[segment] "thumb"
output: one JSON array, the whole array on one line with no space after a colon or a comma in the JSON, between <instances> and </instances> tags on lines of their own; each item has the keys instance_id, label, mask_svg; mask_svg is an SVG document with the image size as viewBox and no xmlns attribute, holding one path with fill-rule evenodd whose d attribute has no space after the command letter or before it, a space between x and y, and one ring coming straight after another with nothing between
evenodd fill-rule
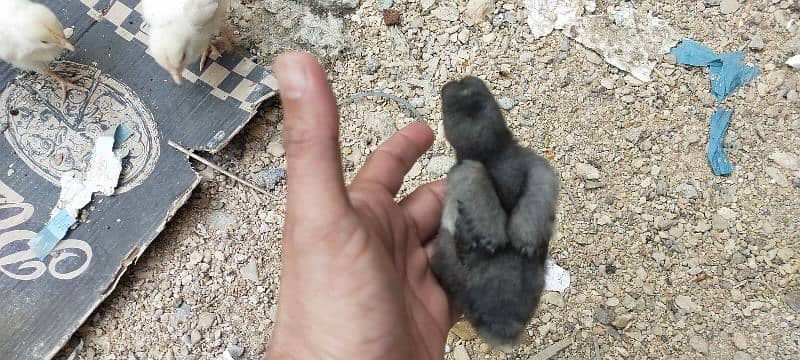
<instances>
[{"instance_id":1,"label":"thumb","mask_svg":"<svg viewBox=\"0 0 800 360\"><path fill-rule=\"evenodd\" d=\"M285 115L284 126L284 137L287 160L287 185L288 189L287 212L287 220L297 217L302 219L303 223L320 223L331 219L336 214L341 214L349 207L341 169L341 161L338 138L339 121L336 101L323 70L313 57L304 53L288 53L280 56L273 67L281 88L280 93Z\"/></svg>"}]
</instances>

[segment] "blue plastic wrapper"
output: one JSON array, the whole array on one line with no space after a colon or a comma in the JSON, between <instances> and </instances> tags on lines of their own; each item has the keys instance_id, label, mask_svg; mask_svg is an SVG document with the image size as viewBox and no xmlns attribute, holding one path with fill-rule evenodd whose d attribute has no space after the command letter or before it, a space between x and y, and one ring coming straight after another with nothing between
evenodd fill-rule
<instances>
[{"instance_id":1,"label":"blue plastic wrapper","mask_svg":"<svg viewBox=\"0 0 800 360\"><path fill-rule=\"evenodd\" d=\"M707 152L708 159L713 172L717 176L729 176L732 172L732 166L728 159L723 147L724 137L727 130L734 111L720 108L711 116L710 124L709 142Z\"/></svg>"},{"instance_id":2,"label":"blue plastic wrapper","mask_svg":"<svg viewBox=\"0 0 800 360\"><path fill-rule=\"evenodd\" d=\"M676 59L679 64L695 66L710 66L711 89L716 98L717 103L721 103L726 97L754 79L761 72L757 66L746 64L744 61L745 53L740 51L734 52L730 52L719 55L715 54L709 47L693 40L689 39L684 39L679 45L671 50Z\"/></svg>"}]
</instances>

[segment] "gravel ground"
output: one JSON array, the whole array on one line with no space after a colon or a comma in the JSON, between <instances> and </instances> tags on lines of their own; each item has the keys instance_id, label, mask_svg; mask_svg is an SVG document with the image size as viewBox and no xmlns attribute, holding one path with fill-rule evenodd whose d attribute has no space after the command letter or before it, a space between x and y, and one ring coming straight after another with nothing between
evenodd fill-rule
<instances>
[{"instance_id":1,"label":"gravel ground","mask_svg":"<svg viewBox=\"0 0 800 360\"><path fill-rule=\"evenodd\" d=\"M537 41L525 23L527 13L521 1L498 1L484 22L469 27L466 0L293 1L288 0L246 1L237 4L231 17L242 47L260 62L268 65L281 50L306 48L321 57L328 67L335 91L340 98L378 88L407 100L439 134L439 140L409 174L403 192L444 175L454 155L441 138L438 90L447 80L470 73L487 80L506 109L509 123L522 143L547 155L563 179L557 231L550 255L572 274L572 285L565 293L547 293L522 345L506 353L480 342L466 323L457 324L446 345L447 359L547 359L547 347L562 348L553 358L600 359L632 358L797 359L800 353L800 175L790 162L800 154L800 72L785 67L784 60L800 51L799 4L784 0L633 1L665 19L684 35L709 45L717 52L759 47L758 36L764 46L747 57L758 62L764 73L726 100L725 106L736 110L726 141L726 150L735 168L731 177L713 177L705 157L709 118L715 107L706 70L675 65L668 55L660 58L651 83L640 84L557 31ZM79 331L61 356L83 341L79 356L84 359L201 359L222 357L224 353L249 359L261 358L274 320L279 277L284 202L265 199L206 168L198 167L206 180L109 298ZM280 179L285 162L281 141L282 117L278 102L266 103L259 115L214 161L245 177L267 170L256 178L282 198L286 187ZM345 171L350 178L380 141L413 119L393 101L366 97L342 105L342 137ZM382 9L393 9L388 20L402 19L399 25L385 26ZM619 1L598 0L598 9Z\"/></svg>"}]
</instances>

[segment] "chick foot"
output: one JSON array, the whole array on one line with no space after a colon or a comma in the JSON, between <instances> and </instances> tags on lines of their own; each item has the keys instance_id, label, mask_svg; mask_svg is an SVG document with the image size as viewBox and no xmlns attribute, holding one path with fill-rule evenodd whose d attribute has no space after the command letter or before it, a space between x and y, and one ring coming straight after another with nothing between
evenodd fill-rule
<instances>
[{"instance_id":1,"label":"chick foot","mask_svg":"<svg viewBox=\"0 0 800 360\"><path fill-rule=\"evenodd\" d=\"M218 39L212 42L206 50L203 55L200 62L200 72L205 68L205 63L210 54L214 54L214 56L220 56L225 53L233 51L236 40L235 36L228 25L224 25Z\"/></svg>"},{"instance_id":2,"label":"chick foot","mask_svg":"<svg viewBox=\"0 0 800 360\"><path fill-rule=\"evenodd\" d=\"M234 50L235 44L238 41L228 25L224 25L221 31L219 38L216 42L218 47L222 49L222 53L230 52Z\"/></svg>"},{"instance_id":3,"label":"chick foot","mask_svg":"<svg viewBox=\"0 0 800 360\"><path fill-rule=\"evenodd\" d=\"M212 42L207 48L203 53L203 54L200 61L199 68L199 69L202 74L203 69L205 68L205 64L209 56L209 55L213 54L216 58L217 57L221 56L221 54L214 44Z\"/></svg>"}]
</instances>

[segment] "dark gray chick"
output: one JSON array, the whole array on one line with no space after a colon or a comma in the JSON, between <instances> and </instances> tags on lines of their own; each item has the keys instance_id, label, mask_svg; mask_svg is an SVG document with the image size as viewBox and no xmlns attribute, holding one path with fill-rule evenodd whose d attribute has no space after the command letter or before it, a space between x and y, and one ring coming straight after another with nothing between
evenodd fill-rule
<instances>
[{"instance_id":1,"label":"dark gray chick","mask_svg":"<svg viewBox=\"0 0 800 360\"><path fill-rule=\"evenodd\" d=\"M484 339L495 345L508 345L516 342L536 309L543 290L549 241L553 233L558 191L558 179L545 159L516 143L493 96L481 79L466 76L463 80L449 82L442 89L442 110L446 137L455 150L458 161L447 175L448 191L432 264L433 270L451 300Z\"/></svg>"}]
</instances>

